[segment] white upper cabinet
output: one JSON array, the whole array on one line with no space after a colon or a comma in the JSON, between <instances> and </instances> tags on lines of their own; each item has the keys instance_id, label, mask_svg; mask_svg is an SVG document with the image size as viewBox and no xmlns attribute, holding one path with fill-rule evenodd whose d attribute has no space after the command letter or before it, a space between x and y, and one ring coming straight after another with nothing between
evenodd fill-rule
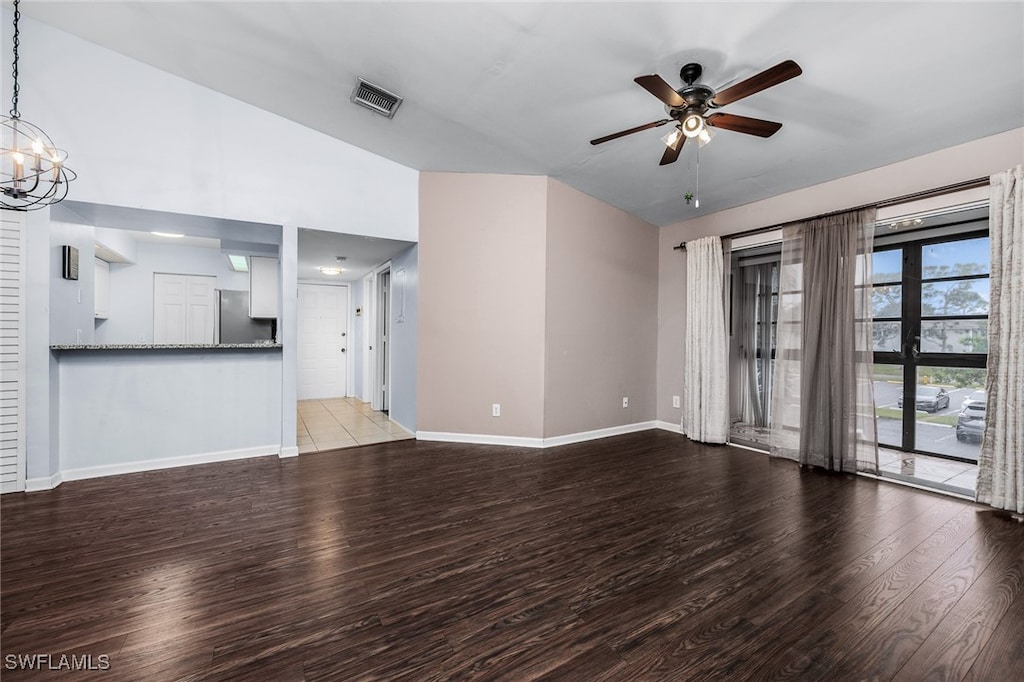
<instances>
[{"instance_id":1,"label":"white upper cabinet","mask_svg":"<svg viewBox=\"0 0 1024 682\"><path fill-rule=\"evenodd\" d=\"M270 257L251 256L249 260L250 278L250 318L277 318L279 314L279 294L280 288L278 259Z\"/></svg>"},{"instance_id":2,"label":"white upper cabinet","mask_svg":"<svg viewBox=\"0 0 1024 682\"><path fill-rule=\"evenodd\" d=\"M109 316L110 292L110 267L108 262L99 258L94 258L95 266L94 301L95 305L94 310L94 315L96 319L107 319Z\"/></svg>"}]
</instances>

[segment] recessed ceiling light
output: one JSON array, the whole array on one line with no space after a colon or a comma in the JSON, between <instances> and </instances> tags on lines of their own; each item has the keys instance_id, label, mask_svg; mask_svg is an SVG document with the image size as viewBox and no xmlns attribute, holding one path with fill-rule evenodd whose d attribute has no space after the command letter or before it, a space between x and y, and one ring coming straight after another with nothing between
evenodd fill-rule
<instances>
[{"instance_id":1,"label":"recessed ceiling light","mask_svg":"<svg viewBox=\"0 0 1024 682\"><path fill-rule=\"evenodd\" d=\"M151 231L151 234L161 237L174 239L183 238L185 235L177 233L172 233L156 231Z\"/></svg>"},{"instance_id":2,"label":"recessed ceiling light","mask_svg":"<svg viewBox=\"0 0 1024 682\"><path fill-rule=\"evenodd\" d=\"M228 254L227 257L232 270L238 272L249 272L247 257L240 255Z\"/></svg>"},{"instance_id":3,"label":"recessed ceiling light","mask_svg":"<svg viewBox=\"0 0 1024 682\"><path fill-rule=\"evenodd\" d=\"M336 276L334 275L339 275L342 273L343 269L339 267L328 267L324 266L319 268L319 269L322 274Z\"/></svg>"}]
</instances>

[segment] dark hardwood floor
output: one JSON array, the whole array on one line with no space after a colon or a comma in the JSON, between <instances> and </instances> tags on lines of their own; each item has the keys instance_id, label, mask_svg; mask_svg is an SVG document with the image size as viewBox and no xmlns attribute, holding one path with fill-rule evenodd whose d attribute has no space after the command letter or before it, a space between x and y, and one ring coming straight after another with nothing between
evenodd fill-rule
<instances>
[{"instance_id":1,"label":"dark hardwood floor","mask_svg":"<svg viewBox=\"0 0 1024 682\"><path fill-rule=\"evenodd\" d=\"M68 483L51 492L5 495L0 501L0 631L5 679L30 679L40 674L9 670L10 655L63 654L109 656L109 670L41 676L129 680L572 679L1024 680L1024 524L975 504L873 480L806 470L747 450L692 445L675 433L651 431L545 450L404 441L280 460L267 458Z\"/></svg>"}]
</instances>

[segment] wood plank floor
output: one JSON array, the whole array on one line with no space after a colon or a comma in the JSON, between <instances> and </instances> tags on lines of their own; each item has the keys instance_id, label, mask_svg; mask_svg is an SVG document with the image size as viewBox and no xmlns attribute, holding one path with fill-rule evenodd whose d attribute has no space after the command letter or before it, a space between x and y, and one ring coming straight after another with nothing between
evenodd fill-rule
<instances>
[{"instance_id":1,"label":"wood plank floor","mask_svg":"<svg viewBox=\"0 0 1024 682\"><path fill-rule=\"evenodd\" d=\"M281 460L267 458L68 483L53 491L0 498L0 640L6 668L10 654L64 654L109 656L109 670L76 673L74 679L163 680L537 679L672 680L733 679L1024 680L1024 523L968 502L862 478L811 471L746 450L693 445L674 433L651 431L545 450L403 441ZM3 679L34 679L38 674L3 669Z\"/></svg>"}]
</instances>

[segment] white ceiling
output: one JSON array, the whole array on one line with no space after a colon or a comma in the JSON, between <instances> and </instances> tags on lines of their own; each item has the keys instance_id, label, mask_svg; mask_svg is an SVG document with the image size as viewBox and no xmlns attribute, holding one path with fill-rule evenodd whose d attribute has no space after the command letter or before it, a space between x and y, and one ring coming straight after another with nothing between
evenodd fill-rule
<instances>
[{"instance_id":1,"label":"white ceiling","mask_svg":"<svg viewBox=\"0 0 1024 682\"><path fill-rule=\"evenodd\" d=\"M419 170L546 174L660 226L783 193L1024 125L1024 2L803 3L799 2L710 3L80 2L25 2L23 14ZM796 60L804 75L724 108L728 112L783 122L784 129L768 140L722 130L700 154L700 210L682 202L683 193L695 190L696 145L686 145L677 164L658 167L666 126L593 147L589 139L665 117L662 104L632 81L638 74L657 73L678 87L680 65L694 60L704 66L703 82L718 90L786 59ZM405 98L393 121L353 105L348 99L359 75Z\"/></svg>"},{"instance_id":2,"label":"white ceiling","mask_svg":"<svg viewBox=\"0 0 1024 682\"><path fill-rule=\"evenodd\" d=\"M297 264L299 280L339 281L353 282L360 279L376 267L411 246L412 242L347 234L340 234L308 229L300 229L298 235L298 259ZM344 271L338 276L321 274L319 267L341 267ZM338 256L346 258L344 262L337 262Z\"/></svg>"}]
</instances>

